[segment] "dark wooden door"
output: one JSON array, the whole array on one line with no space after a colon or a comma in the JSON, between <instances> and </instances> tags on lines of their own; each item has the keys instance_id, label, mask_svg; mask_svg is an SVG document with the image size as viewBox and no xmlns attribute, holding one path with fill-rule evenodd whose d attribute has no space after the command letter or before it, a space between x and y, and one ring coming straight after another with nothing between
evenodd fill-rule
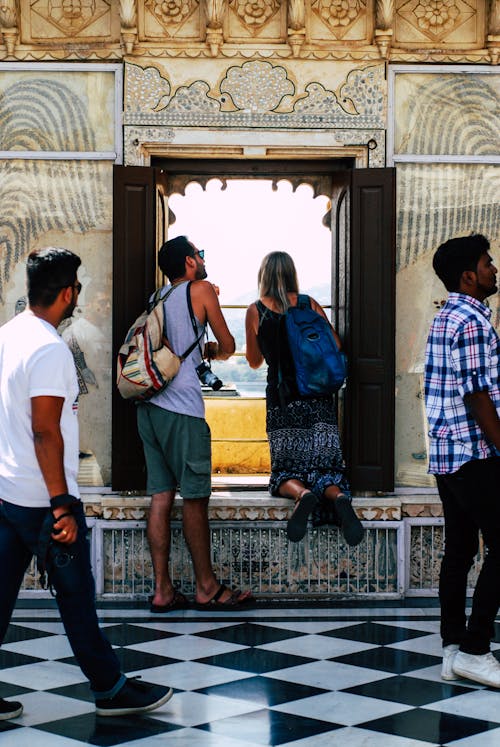
<instances>
[{"instance_id":1,"label":"dark wooden door","mask_svg":"<svg viewBox=\"0 0 500 747\"><path fill-rule=\"evenodd\" d=\"M113 365L115 378L117 353L131 324L145 307L147 299L155 287L157 246L157 189L158 171L150 168L114 166L113 202L114 218L113 249ZM136 409L133 404L122 399L113 385L112 406L112 489L120 491L145 489L146 477L142 444L136 428Z\"/></svg>"},{"instance_id":2,"label":"dark wooden door","mask_svg":"<svg viewBox=\"0 0 500 747\"><path fill-rule=\"evenodd\" d=\"M355 169L336 176L332 218L336 241L336 263L339 267L337 284L340 301L338 315L339 329L345 340L349 361L349 375L344 407L344 449L353 491L392 491L394 487L394 408L395 386L395 169Z\"/></svg>"}]
</instances>

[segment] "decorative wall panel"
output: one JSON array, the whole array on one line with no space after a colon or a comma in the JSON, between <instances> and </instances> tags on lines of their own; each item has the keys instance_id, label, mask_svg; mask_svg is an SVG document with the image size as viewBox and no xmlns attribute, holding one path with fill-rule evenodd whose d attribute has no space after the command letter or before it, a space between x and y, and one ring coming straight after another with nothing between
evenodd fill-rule
<instances>
[{"instance_id":1,"label":"decorative wall panel","mask_svg":"<svg viewBox=\"0 0 500 747\"><path fill-rule=\"evenodd\" d=\"M226 20L225 35L228 43L241 42L257 40L262 43L267 43L271 42L278 43L285 40L286 36L287 3L279 0L257 0L253 3L246 0L229 0Z\"/></svg>"},{"instance_id":2,"label":"decorative wall panel","mask_svg":"<svg viewBox=\"0 0 500 747\"><path fill-rule=\"evenodd\" d=\"M181 42L192 41L201 41L204 37L205 29L200 0L170 0L170 2L161 2L161 0L147 0L139 4L138 20L139 40L177 40Z\"/></svg>"},{"instance_id":3,"label":"decorative wall panel","mask_svg":"<svg viewBox=\"0 0 500 747\"><path fill-rule=\"evenodd\" d=\"M500 214L498 198L500 190L500 76L485 68L477 72L436 67L429 70L423 68L395 68L390 74L394 79L394 159L397 164L397 302L396 478L399 485L434 485L434 478L427 473L428 444L422 380L425 344L431 320L446 298L446 290L432 270L432 256L439 244L454 236L467 235L474 231L483 233L491 240L493 254L500 238ZM500 323L500 307L498 295L489 299L493 312L492 322L498 327Z\"/></svg>"},{"instance_id":4,"label":"decorative wall panel","mask_svg":"<svg viewBox=\"0 0 500 747\"><path fill-rule=\"evenodd\" d=\"M490 164L418 164L399 164L398 169L398 198L399 206L397 230L398 264L400 269L413 263L426 254L430 262L429 253L436 249L438 245L452 235L466 234L474 230L488 234L494 245L500 236L500 214L498 198L500 191L500 165ZM496 305L494 298L491 304Z\"/></svg>"},{"instance_id":5,"label":"decorative wall panel","mask_svg":"<svg viewBox=\"0 0 500 747\"><path fill-rule=\"evenodd\" d=\"M27 44L44 42L67 41L73 39L78 39L88 41L94 40L119 41L119 16L118 5L107 0L21 0L21 34L22 42Z\"/></svg>"},{"instance_id":6,"label":"decorative wall panel","mask_svg":"<svg viewBox=\"0 0 500 747\"><path fill-rule=\"evenodd\" d=\"M176 67L181 76L180 81L175 68L167 74L161 66L126 64L125 81L124 123L132 125L151 125L195 127L205 126L295 128L384 128L386 108L386 84L383 65L361 67L356 69L346 68L343 79L332 81L332 67L323 68L324 76L317 69L317 80L306 77L308 72L291 65L275 65L266 61L250 61L227 67L206 64L204 68L205 78L189 81L189 70L178 63Z\"/></svg>"},{"instance_id":7,"label":"decorative wall panel","mask_svg":"<svg viewBox=\"0 0 500 747\"><path fill-rule=\"evenodd\" d=\"M460 74L426 74L423 70L422 74L397 74L395 81L395 93L398 113L395 124L395 154L431 155L496 156L500 153L500 75Z\"/></svg>"},{"instance_id":8,"label":"decorative wall panel","mask_svg":"<svg viewBox=\"0 0 500 747\"><path fill-rule=\"evenodd\" d=\"M72 319L63 323L59 330L73 352L79 380L80 464L79 483L93 486L107 484L110 478L111 360L112 209L111 198L112 163L90 159L97 153L107 154L115 150L115 76L113 72L66 72L35 69L30 71L0 71L0 150L7 154L24 154L24 158L4 158L0 163L0 324L26 307L25 262L30 251L47 245L64 246L74 251L83 259L79 274L82 290ZM70 153L87 155L90 160L70 159Z\"/></svg>"},{"instance_id":9,"label":"decorative wall panel","mask_svg":"<svg viewBox=\"0 0 500 747\"><path fill-rule=\"evenodd\" d=\"M500 165L488 164L398 164L397 277L397 338L396 443L397 483L401 485L434 485L434 478L427 474L428 453L427 436L427 423L424 406L422 377L426 339L431 320L447 296L446 290L432 270L432 255L440 243L454 236L466 235L474 231L486 234L491 241L493 254L500 241L500 214L498 198L500 191ZM496 295L489 300L493 310L492 323L500 329L500 299Z\"/></svg>"},{"instance_id":10,"label":"decorative wall panel","mask_svg":"<svg viewBox=\"0 0 500 747\"><path fill-rule=\"evenodd\" d=\"M406 61L498 62L500 54L500 13L498 0L253 0L110 0L4 0L0 6L0 59L34 60L55 59L120 59L134 57L204 59L213 58L335 60L365 62L385 60Z\"/></svg>"},{"instance_id":11,"label":"decorative wall panel","mask_svg":"<svg viewBox=\"0 0 500 747\"><path fill-rule=\"evenodd\" d=\"M309 36L312 42L324 42L333 39L337 41L363 43L367 44L371 43L373 17L372 12L372 2L364 0L328 0L311 0L311 13L309 19Z\"/></svg>"},{"instance_id":12,"label":"decorative wall panel","mask_svg":"<svg viewBox=\"0 0 500 747\"><path fill-rule=\"evenodd\" d=\"M4 162L0 167L0 324L6 321L26 307L25 262L29 251L48 245L63 246L76 252L82 259L79 277L83 287L73 317L62 325L59 330L73 352L79 380L80 468L79 483L90 485L102 485L110 482L110 450L112 365L111 356L111 300L112 278L111 253L111 195L107 185L111 183L112 164L77 161L27 161L13 160Z\"/></svg>"},{"instance_id":13,"label":"decorative wall panel","mask_svg":"<svg viewBox=\"0 0 500 747\"><path fill-rule=\"evenodd\" d=\"M412 525L408 524L407 528L409 532L408 545L410 549L410 555L407 568L409 576L408 581L408 592L429 594L429 592L437 593L441 563L444 552L444 527L431 524L419 525ZM474 589L484 557L484 548L482 542L468 577L468 589Z\"/></svg>"},{"instance_id":14,"label":"decorative wall panel","mask_svg":"<svg viewBox=\"0 0 500 747\"><path fill-rule=\"evenodd\" d=\"M395 44L404 46L408 48L417 47L428 47L445 49L459 45L480 48L485 44L485 3L480 0L396 0L395 33Z\"/></svg>"},{"instance_id":15,"label":"decorative wall panel","mask_svg":"<svg viewBox=\"0 0 500 747\"><path fill-rule=\"evenodd\" d=\"M46 68L39 70L0 70L0 151L31 152L35 151L72 152L113 152L115 148L115 77L113 72L86 72L50 70Z\"/></svg>"},{"instance_id":16,"label":"decorative wall panel","mask_svg":"<svg viewBox=\"0 0 500 747\"><path fill-rule=\"evenodd\" d=\"M348 548L335 528L310 530L304 543L290 544L286 538L283 523L254 523L237 526L227 521L222 524L211 523L211 538L213 565L217 578L227 585L251 589L257 596L329 595L378 594L397 595L399 591L399 571L397 561L397 529L393 526L374 526L367 529L364 541L356 548ZM153 572L143 527L103 529L104 594L117 595L144 595L153 592ZM195 585L191 562L178 522L173 522L170 572L173 582L188 595L194 595Z\"/></svg>"}]
</instances>

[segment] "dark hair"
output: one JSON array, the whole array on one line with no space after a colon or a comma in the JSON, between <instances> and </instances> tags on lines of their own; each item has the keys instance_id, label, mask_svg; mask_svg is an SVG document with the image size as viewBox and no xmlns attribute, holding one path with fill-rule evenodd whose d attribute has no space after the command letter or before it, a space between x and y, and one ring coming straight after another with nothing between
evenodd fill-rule
<instances>
[{"instance_id":1,"label":"dark hair","mask_svg":"<svg viewBox=\"0 0 500 747\"><path fill-rule=\"evenodd\" d=\"M296 270L292 257L287 253L282 251L274 251L265 256L262 261L258 274L258 278L259 292L260 296L268 296L274 298L284 313L289 308L288 292L298 292L298 282Z\"/></svg>"},{"instance_id":2,"label":"dark hair","mask_svg":"<svg viewBox=\"0 0 500 747\"><path fill-rule=\"evenodd\" d=\"M31 306L49 307L54 303L60 290L67 287L74 285L81 260L77 255L67 249L54 247L48 247L33 251L29 254L27 262L27 275L28 297Z\"/></svg>"},{"instance_id":3,"label":"dark hair","mask_svg":"<svg viewBox=\"0 0 500 747\"><path fill-rule=\"evenodd\" d=\"M194 251L193 247L186 236L179 236L164 243L159 251L158 260L160 269L168 278L172 282L185 274L185 259L189 256L194 256Z\"/></svg>"},{"instance_id":4,"label":"dark hair","mask_svg":"<svg viewBox=\"0 0 500 747\"><path fill-rule=\"evenodd\" d=\"M433 266L434 270L449 292L458 292L462 275L464 271L476 271L478 263L482 255L487 254L491 246L489 241L483 234L471 234L470 236L453 238L440 245L433 256Z\"/></svg>"}]
</instances>

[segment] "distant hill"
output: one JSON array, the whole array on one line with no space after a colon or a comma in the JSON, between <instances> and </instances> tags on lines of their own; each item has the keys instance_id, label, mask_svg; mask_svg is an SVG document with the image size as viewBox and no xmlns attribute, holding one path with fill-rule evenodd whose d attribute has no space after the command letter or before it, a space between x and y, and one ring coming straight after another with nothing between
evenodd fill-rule
<instances>
[{"instance_id":1,"label":"distant hill","mask_svg":"<svg viewBox=\"0 0 500 747\"><path fill-rule=\"evenodd\" d=\"M224 310L225 317L231 332L235 338L237 350L244 350L245 340L245 310L248 305L256 300L257 295L256 291L250 291L240 295L233 300L222 299L222 304L227 303L233 305L241 305L246 308L240 310L228 309ZM330 285L325 283L311 288L301 290L322 303L328 305L330 300Z\"/></svg>"},{"instance_id":2,"label":"distant hill","mask_svg":"<svg viewBox=\"0 0 500 747\"><path fill-rule=\"evenodd\" d=\"M326 283L322 283L324 284L316 285L310 288L300 288L301 292L305 293L322 302L323 303L327 303L330 298L330 285ZM257 289L248 291L234 299L226 302L228 303L238 305L243 305L247 306L255 300L257 296Z\"/></svg>"}]
</instances>

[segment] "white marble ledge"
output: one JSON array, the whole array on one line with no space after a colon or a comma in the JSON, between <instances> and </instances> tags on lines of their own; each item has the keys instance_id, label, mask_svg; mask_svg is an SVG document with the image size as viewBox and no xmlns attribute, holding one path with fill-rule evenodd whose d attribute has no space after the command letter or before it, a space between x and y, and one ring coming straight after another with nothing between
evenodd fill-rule
<instances>
[{"instance_id":1,"label":"white marble ledge","mask_svg":"<svg viewBox=\"0 0 500 747\"><path fill-rule=\"evenodd\" d=\"M217 490L210 497L209 514L212 520L229 520L244 521L269 520L278 521L287 519L293 504L289 499L271 497L266 490L249 490L243 491ZM405 517L438 517L442 515L439 499L434 495L423 494L397 495L392 494L357 497L353 497L353 505L360 519L367 521L398 521ZM111 520L134 520L141 521L146 518L150 503L150 496L144 495L99 494L94 492L89 494L81 493L87 517ZM182 499L176 498L174 506L174 518L180 518Z\"/></svg>"}]
</instances>

